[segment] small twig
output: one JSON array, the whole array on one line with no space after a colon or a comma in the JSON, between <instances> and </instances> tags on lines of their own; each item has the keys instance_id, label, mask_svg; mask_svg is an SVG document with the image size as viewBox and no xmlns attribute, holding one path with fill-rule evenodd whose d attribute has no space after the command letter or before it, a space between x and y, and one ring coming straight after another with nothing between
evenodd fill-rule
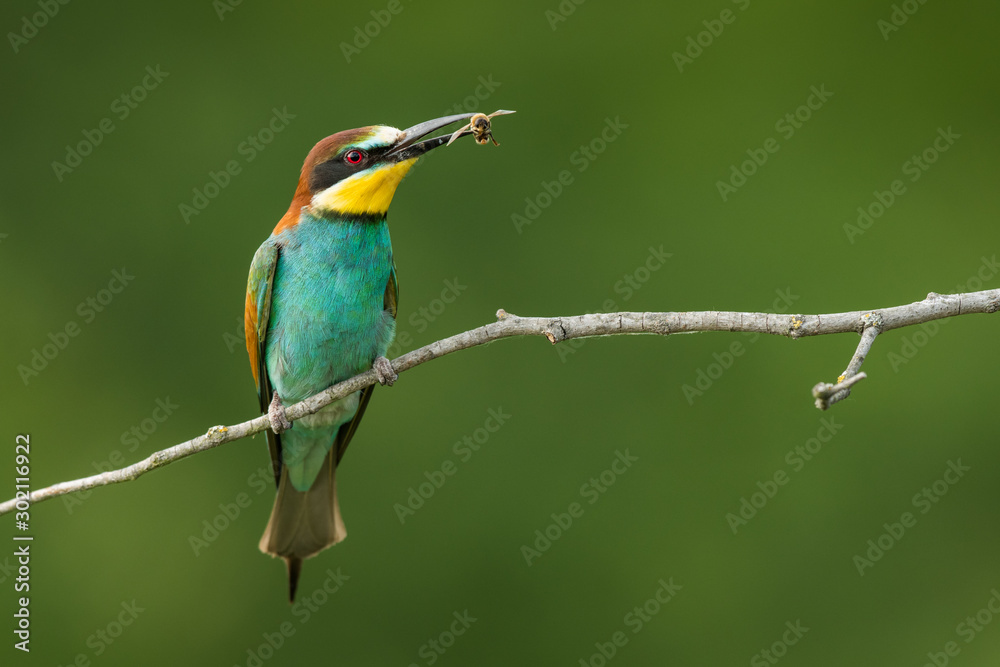
<instances>
[{"instance_id":1,"label":"small twig","mask_svg":"<svg viewBox=\"0 0 1000 667\"><path fill-rule=\"evenodd\" d=\"M841 381L826 393L827 406L835 402L834 398L866 375L857 372L875 337L881 332L954 316L975 313L993 313L1000 309L1000 290L987 290L955 295L930 294L923 301L879 310L880 321L877 326L866 322L874 312L866 311L819 315L790 315L718 311L683 312L626 312L550 318L522 318L499 309L496 322L440 340L400 356L391 362L393 371L400 373L447 354L506 338L532 335L545 337L554 344L576 338L630 334L659 334L717 331L763 333L793 338L862 331L862 341ZM28 500L32 503L67 494L135 479L145 473L196 453L259 433L271 426L267 415L235 425L213 427L204 435L153 454L142 461L124 468L54 485L32 492ZM374 384L377 380L375 370L368 370L285 409L285 417L292 422L314 413L334 401ZM12 499L0 504L0 515L14 511L17 502ZM818 384L813 395L825 393Z\"/></svg>"},{"instance_id":2,"label":"small twig","mask_svg":"<svg viewBox=\"0 0 1000 667\"><path fill-rule=\"evenodd\" d=\"M876 337L881 333L884 322L882 316L877 312L866 313L860 318L858 325L861 330L861 339L854 354L845 371L839 376L837 384L819 383L812 389L816 407L821 410L826 410L832 405L847 398L850 394L850 388L857 382L868 377L863 373L859 373L860 368L870 351Z\"/></svg>"},{"instance_id":3,"label":"small twig","mask_svg":"<svg viewBox=\"0 0 1000 667\"><path fill-rule=\"evenodd\" d=\"M816 399L815 404L818 409L825 410L834 403L846 398L849 393L850 387L862 380L867 378L866 373L861 372L841 381L835 385L827 383L818 383L812 390L813 395Z\"/></svg>"}]
</instances>

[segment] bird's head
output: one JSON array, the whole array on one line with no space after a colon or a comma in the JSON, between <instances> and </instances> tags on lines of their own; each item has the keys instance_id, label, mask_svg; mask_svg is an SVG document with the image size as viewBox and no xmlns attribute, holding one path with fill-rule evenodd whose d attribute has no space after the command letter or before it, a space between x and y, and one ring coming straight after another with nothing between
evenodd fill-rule
<instances>
[{"instance_id":1,"label":"bird's head","mask_svg":"<svg viewBox=\"0 0 1000 667\"><path fill-rule=\"evenodd\" d=\"M405 130L379 125L343 131L325 138L315 145L304 162L297 189L290 208L276 229L275 234L295 224L303 207L307 207L316 217L333 217L342 219L377 220L385 217L397 186L419 157L428 151L448 143L449 135L424 139L428 135L457 121L468 121L474 113L448 116L424 122Z\"/></svg>"}]
</instances>

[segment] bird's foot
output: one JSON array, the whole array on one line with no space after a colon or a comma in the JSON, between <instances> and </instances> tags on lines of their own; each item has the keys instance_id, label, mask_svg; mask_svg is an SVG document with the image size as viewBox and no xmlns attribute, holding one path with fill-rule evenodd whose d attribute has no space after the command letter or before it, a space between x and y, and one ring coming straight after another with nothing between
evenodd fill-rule
<instances>
[{"instance_id":1,"label":"bird's foot","mask_svg":"<svg viewBox=\"0 0 1000 667\"><path fill-rule=\"evenodd\" d=\"M390 361L385 356L380 356L373 362L373 368L376 373L378 381L383 386L387 385L392 386L398 378L397 374L393 369Z\"/></svg>"},{"instance_id":2,"label":"bird's foot","mask_svg":"<svg viewBox=\"0 0 1000 667\"><path fill-rule=\"evenodd\" d=\"M277 391L274 391L272 400L268 409L268 415L271 427L275 434L280 434L287 430L291 429L293 425L286 417L285 408L281 401Z\"/></svg>"}]
</instances>

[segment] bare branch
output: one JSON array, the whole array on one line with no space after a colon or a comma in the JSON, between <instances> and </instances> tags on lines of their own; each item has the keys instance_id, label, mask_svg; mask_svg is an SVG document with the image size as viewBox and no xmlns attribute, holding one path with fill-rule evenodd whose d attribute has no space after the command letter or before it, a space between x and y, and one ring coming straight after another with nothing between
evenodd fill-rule
<instances>
[{"instance_id":1,"label":"bare branch","mask_svg":"<svg viewBox=\"0 0 1000 667\"><path fill-rule=\"evenodd\" d=\"M865 377L859 370L876 336L890 330L959 315L996 312L1000 307L1000 289L952 295L929 294L923 301L874 311L863 311L818 315L790 315L717 311L636 313L629 312L546 318L522 318L499 309L496 322L449 337L409 352L392 361L392 370L400 373L447 354L506 338L522 336L544 336L554 344L570 339L625 334L651 334L666 335L674 333L720 331L762 333L797 338L809 336L854 332L863 335L857 351L836 385L819 384L813 390L817 406L823 409L846 397L852 385ZM13 499L0 504L0 515L13 511L19 503L32 503L67 494L135 479L145 473L196 453L264 431L270 424L268 415L261 416L236 425L212 427L206 434L154 454L139 462L124 468L54 485L32 492L29 498ZM287 408L284 415L292 422L317 411L336 400L377 382L376 370L368 370Z\"/></svg>"}]
</instances>

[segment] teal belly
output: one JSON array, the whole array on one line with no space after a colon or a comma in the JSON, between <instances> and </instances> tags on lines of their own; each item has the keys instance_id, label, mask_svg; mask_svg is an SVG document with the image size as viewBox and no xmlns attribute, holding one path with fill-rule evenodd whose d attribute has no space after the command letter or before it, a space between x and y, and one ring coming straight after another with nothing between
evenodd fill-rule
<instances>
[{"instance_id":1,"label":"teal belly","mask_svg":"<svg viewBox=\"0 0 1000 667\"><path fill-rule=\"evenodd\" d=\"M384 308L384 293L393 267L387 224L318 220L303 214L302 222L275 238L281 247L272 289L272 303L266 342L265 358L269 380L285 404L303 399L370 368L376 357L385 355L395 334L395 319ZM309 488L341 424L350 421L357 408L359 394L354 394L297 423L282 438L284 463L290 468L295 486Z\"/></svg>"}]
</instances>

